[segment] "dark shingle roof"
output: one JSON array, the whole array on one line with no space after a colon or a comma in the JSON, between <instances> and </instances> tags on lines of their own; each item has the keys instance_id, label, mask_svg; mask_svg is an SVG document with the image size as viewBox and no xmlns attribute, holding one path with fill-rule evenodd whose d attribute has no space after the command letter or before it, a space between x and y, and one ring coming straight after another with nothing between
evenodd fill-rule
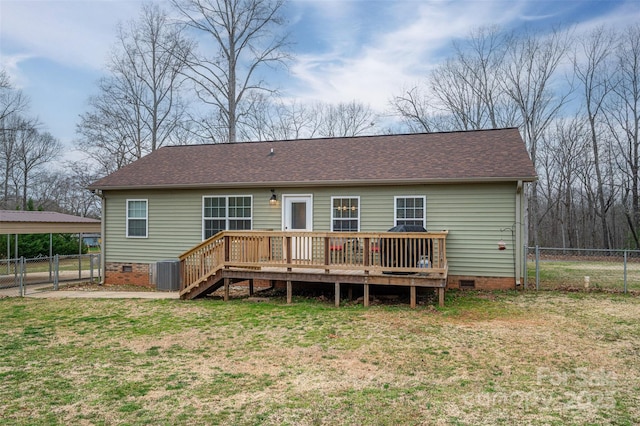
<instances>
[{"instance_id":1,"label":"dark shingle roof","mask_svg":"<svg viewBox=\"0 0 640 426\"><path fill-rule=\"evenodd\" d=\"M90 185L92 189L162 188L175 187L224 186L323 185L388 184L393 183L520 180L531 181L537 177L518 129L504 129L476 131L335 138L163 147Z\"/></svg>"}]
</instances>

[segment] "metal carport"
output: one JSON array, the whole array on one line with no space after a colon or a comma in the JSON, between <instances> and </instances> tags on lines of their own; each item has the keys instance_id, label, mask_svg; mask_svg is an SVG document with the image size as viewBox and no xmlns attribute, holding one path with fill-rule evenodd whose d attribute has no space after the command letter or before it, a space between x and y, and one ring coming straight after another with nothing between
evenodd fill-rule
<instances>
[{"instance_id":1,"label":"metal carport","mask_svg":"<svg viewBox=\"0 0 640 426\"><path fill-rule=\"evenodd\" d=\"M101 221L94 219L55 212L39 211L0 210L0 235L16 235L16 243L14 247L16 255L18 251L17 242L17 234L68 234L101 233Z\"/></svg>"}]
</instances>

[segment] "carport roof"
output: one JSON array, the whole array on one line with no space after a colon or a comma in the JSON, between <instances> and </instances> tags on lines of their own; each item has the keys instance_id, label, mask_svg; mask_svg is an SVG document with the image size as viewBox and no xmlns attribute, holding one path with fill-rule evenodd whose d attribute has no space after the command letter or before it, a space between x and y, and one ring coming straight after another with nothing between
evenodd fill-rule
<instances>
[{"instance_id":1,"label":"carport roof","mask_svg":"<svg viewBox=\"0 0 640 426\"><path fill-rule=\"evenodd\" d=\"M54 212L42 211L30 211L0 210L0 235L13 234L31 234L54 233L101 233L101 221L99 220Z\"/></svg>"}]
</instances>

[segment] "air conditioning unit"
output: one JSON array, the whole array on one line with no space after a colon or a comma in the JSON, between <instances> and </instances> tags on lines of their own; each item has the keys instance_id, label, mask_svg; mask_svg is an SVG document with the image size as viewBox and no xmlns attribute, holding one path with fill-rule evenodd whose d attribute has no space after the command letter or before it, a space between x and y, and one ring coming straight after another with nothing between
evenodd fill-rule
<instances>
[{"instance_id":1,"label":"air conditioning unit","mask_svg":"<svg viewBox=\"0 0 640 426\"><path fill-rule=\"evenodd\" d=\"M156 289L159 291L178 291L180 288L180 261L176 259L170 259L168 260L158 261L156 264Z\"/></svg>"}]
</instances>

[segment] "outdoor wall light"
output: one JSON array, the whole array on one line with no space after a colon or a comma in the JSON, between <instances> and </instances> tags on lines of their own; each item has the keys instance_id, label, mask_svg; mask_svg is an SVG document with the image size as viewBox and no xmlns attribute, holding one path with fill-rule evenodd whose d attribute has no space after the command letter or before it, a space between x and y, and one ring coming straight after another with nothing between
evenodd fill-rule
<instances>
[{"instance_id":1,"label":"outdoor wall light","mask_svg":"<svg viewBox=\"0 0 640 426\"><path fill-rule=\"evenodd\" d=\"M274 189L271 189L271 192L272 194L269 200L269 204L272 205L272 206L277 204L277 197Z\"/></svg>"},{"instance_id":2,"label":"outdoor wall light","mask_svg":"<svg viewBox=\"0 0 640 426\"><path fill-rule=\"evenodd\" d=\"M501 239L501 240L498 241L498 249L500 250L504 250L506 249L506 245L505 241Z\"/></svg>"}]
</instances>

